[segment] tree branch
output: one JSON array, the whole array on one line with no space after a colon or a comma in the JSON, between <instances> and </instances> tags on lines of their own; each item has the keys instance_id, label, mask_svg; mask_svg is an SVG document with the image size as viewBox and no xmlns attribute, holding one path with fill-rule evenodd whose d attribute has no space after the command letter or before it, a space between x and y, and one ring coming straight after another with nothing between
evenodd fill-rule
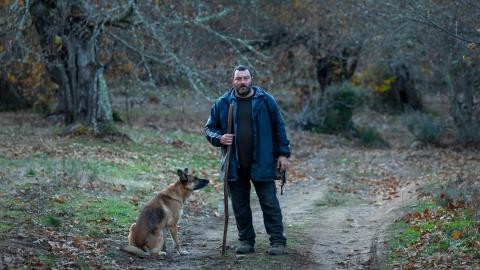
<instances>
[{"instance_id":1,"label":"tree branch","mask_svg":"<svg viewBox=\"0 0 480 270\"><path fill-rule=\"evenodd\" d=\"M109 26L109 25L121 28L124 28L126 24L127 25L131 23L130 19L133 13L136 8L136 0L130 0L126 9L121 13L116 16L106 19L103 24Z\"/></svg>"},{"instance_id":2,"label":"tree branch","mask_svg":"<svg viewBox=\"0 0 480 270\"><path fill-rule=\"evenodd\" d=\"M465 38L439 25L434 21L419 12L418 9L411 4L409 4L418 17L419 17L428 25L456 39L469 43L473 43L479 45L480 45L480 41L476 41L471 39Z\"/></svg>"}]
</instances>

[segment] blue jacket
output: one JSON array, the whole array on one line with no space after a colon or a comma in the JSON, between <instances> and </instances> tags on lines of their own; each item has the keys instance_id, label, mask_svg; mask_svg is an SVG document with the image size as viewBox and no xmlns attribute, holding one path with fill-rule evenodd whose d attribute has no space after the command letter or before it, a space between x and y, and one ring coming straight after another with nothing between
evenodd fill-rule
<instances>
[{"instance_id":1,"label":"blue jacket","mask_svg":"<svg viewBox=\"0 0 480 270\"><path fill-rule=\"evenodd\" d=\"M274 98L259 87L253 86L255 93L252 99L253 133L253 155L251 176L253 180L266 181L270 181L274 179L275 165L275 160L280 156L290 157L290 152L289 141L286 136L285 125L278 106ZM210 116L205 126L205 132L207 140L214 146L222 148L221 170L223 173L225 164L226 147L220 144L220 139L223 134L227 133L228 125L228 114L230 102L234 104L233 124L233 128L235 135L237 128L236 118L237 106L237 99L233 88L228 90L225 94L216 100L211 109ZM235 137L231 147L228 180L233 180L237 179L238 157L237 148Z\"/></svg>"}]
</instances>

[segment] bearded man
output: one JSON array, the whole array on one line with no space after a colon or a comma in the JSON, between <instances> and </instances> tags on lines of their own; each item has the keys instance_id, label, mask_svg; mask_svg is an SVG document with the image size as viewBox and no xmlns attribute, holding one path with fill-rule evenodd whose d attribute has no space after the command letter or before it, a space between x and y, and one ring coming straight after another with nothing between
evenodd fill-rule
<instances>
[{"instance_id":1,"label":"bearded man","mask_svg":"<svg viewBox=\"0 0 480 270\"><path fill-rule=\"evenodd\" d=\"M205 133L208 140L213 146L222 147L222 172L225 165L226 146L231 146L229 164L228 182L232 205L236 222L240 244L236 249L236 254L246 254L255 252L255 232L252 222L252 213L250 205L250 190L253 183L263 213L264 225L269 236L271 245L267 252L271 255L283 255L286 242L286 238L283 233L284 232L281 208L276 195L277 190L274 179L276 169L284 172L289 166L290 147L280 110L274 98L263 89L252 84L252 76L248 67L241 65L235 68L233 72L233 87L215 101L211 109L210 116L205 126ZM234 106L233 115L233 134L228 134L228 113L231 102Z\"/></svg>"}]
</instances>

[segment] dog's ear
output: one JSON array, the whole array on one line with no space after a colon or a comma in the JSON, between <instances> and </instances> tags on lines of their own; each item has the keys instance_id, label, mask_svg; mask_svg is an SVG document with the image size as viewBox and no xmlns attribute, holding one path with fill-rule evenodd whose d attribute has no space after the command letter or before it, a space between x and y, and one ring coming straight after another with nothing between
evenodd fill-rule
<instances>
[{"instance_id":1,"label":"dog's ear","mask_svg":"<svg viewBox=\"0 0 480 270\"><path fill-rule=\"evenodd\" d=\"M187 176L188 172L188 168L185 168L184 171L184 172Z\"/></svg>"},{"instance_id":2,"label":"dog's ear","mask_svg":"<svg viewBox=\"0 0 480 270\"><path fill-rule=\"evenodd\" d=\"M188 181L188 178L185 172L179 169L177 170L177 174L179 177L181 182L185 182Z\"/></svg>"}]
</instances>

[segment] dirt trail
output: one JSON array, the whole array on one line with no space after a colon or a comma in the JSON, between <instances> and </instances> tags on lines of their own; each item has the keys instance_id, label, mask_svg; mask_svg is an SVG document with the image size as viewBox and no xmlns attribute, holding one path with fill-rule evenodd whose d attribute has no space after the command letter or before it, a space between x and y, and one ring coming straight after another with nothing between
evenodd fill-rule
<instances>
[{"instance_id":1,"label":"dirt trail","mask_svg":"<svg viewBox=\"0 0 480 270\"><path fill-rule=\"evenodd\" d=\"M260 264L263 269L307 269L376 269L378 263L375 250L380 234L396 217L406 212L400 210L412 203L415 199L415 182L411 181L422 172L411 167L408 157L400 152L394 154L389 150L366 151L362 149L353 150L349 148L327 148L319 150L316 154L307 154L300 158L292 158L292 183L288 183L283 196L278 196L283 210L284 220L288 240L287 249L288 255L274 258L265 254L268 244L268 237L264 229L262 215L256 195L252 193L252 204L255 228L257 233L257 250L256 254L245 256L234 256L233 249L237 245L236 230L233 214L231 216L228 236L229 256L223 258L219 255L223 225L223 217L198 217L182 222L181 238L185 247L191 254L185 258L172 253L164 260L132 258L121 263L134 269L151 268L174 269L257 269ZM338 185L343 185L339 193ZM393 184L384 184L393 180ZM359 172L366 174L358 176ZM344 188L350 186L350 190Z\"/></svg>"},{"instance_id":2,"label":"dirt trail","mask_svg":"<svg viewBox=\"0 0 480 270\"><path fill-rule=\"evenodd\" d=\"M359 192L356 197L357 201L338 206L325 206L319 207L319 202L323 202L326 196L332 196L330 187L341 178L334 180L321 176L335 174L335 167L327 162L336 156L332 151L327 149L309 158L310 162L316 163L317 173L317 178L302 181L290 189L281 200L286 226L302 225L305 230L299 240L303 243L296 251L305 254L313 264L311 269L376 269L375 249L378 236L403 211L398 211L411 204L415 199L414 193L416 185L412 182L399 183L395 191L395 196L387 200L382 200L385 194L381 193L374 196L365 192ZM354 151L350 149L347 156L353 159L364 154L361 164L391 163L397 178L406 178L415 172L405 164L397 162L393 162L393 156L385 155L384 151L372 151L365 155L362 150ZM258 207L256 216L260 216ZM325 161L320 165L318 161Z\"/></svg>"},{"instance_id":3,"label":"dirt trail","mask_svg":"<svg viewBox=\"0 0 480 270\"><path fill-rule=\"evenodd\" d=\"M463 172L478 172L478 153L474 151L432 148L418 149L399 148L370 150L357 147L353 143L339 137L297 132L290 137L293 143L289 179L283 196L278 196L283 210L285 230L288 240L287 255L274 257L267 255L268 237L264 229L262 215L256 196L252 193L252 203L257 240L256 253L245 256L236 256L233 251L237 244L235 224L232 211L229 225L227 257L220 257L220 250L224 216L207 207L197 212L186 206L186 214L180 224L180 238L183 248L191 254L183 257L171 252L174 246L169 239L167 246L169 253L166 259L152 258L142 259L130 256L118 249L125 244L128 232L104 234L100 238L84 239L80 248L74 246L72 253L123 269L345 269L381 269L381 258L377 257L377 245L381 251L385 229L398 217L406 213L405 207L410 205L415 201L419 187L463 174ZM78 231L69 232L36 226L31 229L28 224L0 238L0 266L14 263L5 261L19 257L19 261L26 262L34 256L42 256L48 259L55 244L73 240ZM7 125L7 140L2 140L0 148L20 159L31 156L33 152L42 152L43 137L49 134L43 127L47 125L43 122L35 122L30 115L20 121L16 116L10 121L21 123L34 123L38 129L32 129L32 125L25 126ZM55 181L31 184L32 194L40 194L38 202L52 199L47 194L53 194L57 185ZM53 157L62 155L66 148L53 146L47 153ZM26 197L23 188L14 188L14 192L30 203L36 196ZM36 214L50 214L35 202L30 210ZM29 134L18 143L10 144L12 134ZM60 269L73 269L79 267L74 260L68 260ZM214 202L221 194L213 193L203 193L196 199L211 195ZM6 181L6 177L0 172L0 180ZM88 149L81 153L91 154ZM73 247L72 242L65 247ZM79 147L72 147L76 152ZM72 141L64 141L66 145Z\"/></svg>"},{"instance_id":4,"label":"dirt trail","mask_svg":"<svg viewBox=\"0 0 480 270\"><path fill-rule=\"evenodd\" d=\"M306 232L303 250L310 260L316 264L314 269L375 269L375 265L372 259L376 256L374 249L379 234L387 225L391 223L398 214L397 210L406 206L412 199L404 200L396 198L381 206L364 203L353 205L329 208L320 211L311 208L316 208L312 203L304 212L300 211L295 207L287 208L285 214L287 215L286 222L306 222L313 225ZM408 191L412 190L413 185L404 188L400 193L404 196L408 196ZM322 189L312 191L307 195L317 194L324 196L324 192L316 193ZM302 205L305 205L309 200L308 196L303 201Z\"/></svg>"}]
</instances>

